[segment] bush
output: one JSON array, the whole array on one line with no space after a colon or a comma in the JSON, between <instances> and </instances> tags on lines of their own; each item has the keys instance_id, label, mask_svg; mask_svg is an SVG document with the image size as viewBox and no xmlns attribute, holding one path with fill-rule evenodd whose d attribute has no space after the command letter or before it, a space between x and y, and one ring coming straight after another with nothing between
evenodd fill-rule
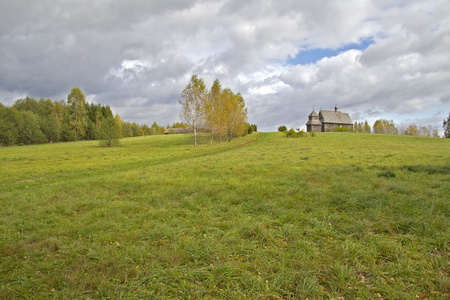
<instances>
[{"instance_id":1,"label":"bush","mask_svg":"<svg viewBox=\"0 0 450 300\"><path fill-rule=\"evenodd\" d=\"M120 135L119 129L116 123L114 118L110 117L104 119L101 123L99 133L98 135L101 140L99 141L100 146L108 147L115 146L119 145L119 141Z\"/></svg>"},{"instance_id":2,"label":"bush","mask_svg":"<svg viewBox=\"0 0 450 300\"><path fill-rule=\"evenodd\" d=\"M257 132L257 125L255 124L249 124L249 134L253 132Z\"/></svg>"},{"instance_id":3,"label":"bush","mask_svg":"<svg viewBox=\"0 0 450 300\"><path fill-rule=\"evenodd\" d=\"M346 132L350 131L348 127L334 127L334 131L337 132Z\"/></svg>"},{"instance_id":4,"label":"bush","mask_svg":"<svg viewBox=\"0 0 450 300\"><path fill-rule=\"evenodd\" d=\"M393 172L389 170L388 171L384 171L378 174L378 178L379 177L391 178L396 177L396 174Z\"/></svg>"},{"instance_id":5,"label":"bush","mask_svg":"<svg viewBox=\"0 0 450 300\"><path fill-rule=\"evenodd\" d=\"M278 131L281 132L286 132L287 131L287 127L284 125L282 125L278 127Z\"/></svg>"},{"instance_id":6,"label":"bush","mask_svg":"<svg viewBox=\"0 0 450 300\"><path fill-rule=\"evenodd\" d=\"M286 136L288 137L292 137L296 136L297 132L296 134L296 131L292 128L286 131L285 132Z\"/></svg>"},{"instance_id":7,"label":"bush","mask_svg":"<svg viewBox=\"0 0 450 300\"><path fill-rule=\"evenodd\" d=\"M289 137L306 137L307 135L307 133L302 130L300 131L296 131L292 128L287 131L285 131L286 136Z\"/></svg>"}]
</instances>

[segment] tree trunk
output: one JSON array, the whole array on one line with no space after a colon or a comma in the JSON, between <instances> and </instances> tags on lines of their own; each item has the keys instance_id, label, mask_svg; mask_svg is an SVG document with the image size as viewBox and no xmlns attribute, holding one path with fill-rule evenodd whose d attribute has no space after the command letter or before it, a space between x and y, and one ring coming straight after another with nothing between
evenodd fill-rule
<instances>
[{"instance_id":1,"label":"tree trunk","mask_svg":"<svg viewBox=\"0 0 450 300\"><path fill-rule=\"evenodd\" d=\"M212 131L210 143L210 145L213 143L214 131L213 129Z\"/></svg>"},{"instance_id":2,"label":"tree trunk","mask_svg":"<svg viewBox=\"0 0 450 300\"><path fill-rule=\"evenodd\" d=\"M196 130L195 125L193 130L194 132L194 146L198 145L197 144L196 135Z\"/></svg>"}]
</instances>

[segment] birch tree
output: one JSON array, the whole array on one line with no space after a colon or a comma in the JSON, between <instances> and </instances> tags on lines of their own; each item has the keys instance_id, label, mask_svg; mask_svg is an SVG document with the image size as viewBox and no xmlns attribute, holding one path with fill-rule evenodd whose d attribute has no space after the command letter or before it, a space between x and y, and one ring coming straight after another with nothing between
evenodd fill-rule
<instances>
[{"instance_id":1,"label":"birch tree","mask_svg":"<svg viewBox=\"0 0 450 300\"><path fill-rule=\"evenodd\" d=\"M182 92L179 102L182 106L180 117L183 121L191 125L194 135L194 146L198 145L197 144L197 129L204 125L205 117L205 105L207 94L205 86L203 79L194 74L186 87Z\"/></svg>"},{"instance_id":2,"label":"birch tree","mask_svg":"<svg viewBox=\"0 0 450 300\"><path fill-rule=\"evenodd\" d=\"M240 93L236 94L231 93L229 101L230 101L229 106L230 109L229 114L228 126L229 128L229 135L230 141L233 136L240 136L244 135L246 131L247 117L247 109L245 105L244 99Z\"/></svg>"},{"instance_id":3,"label":"birch tree","mask_svg":"<svg viewBox=\"0 0 450 300\"><path fill-rule=\"evenodd\" d=\"M208 96L205 108L205 114L207 125L210 129L211 133L211 139L210 143L211 145L216 131L218 135L219 144L221 140L221 134L223 123L223 105L222 88L220 83L218 79L216 79L213 84L209 93L208 92Z\"/></svg>"},{"instance_id":4,"label":"birch tree","mask_svg":"<svg viewBox=\"0 0 450 300\"><path fill-rule=\"evenodd\" d=\"M222 94L223 100L223 104L224 106L222 114L223 120L223 127L225 136L225 140L228 141L228 137L232 123L233 107L233 99L234 95L231 89L227 88L225 89L224 89Z\"/></svg>"},{"instance_id":5,"label":"birch tree","mask_svg":"<svg viewBox=\"0 0 450 300\"><path fill-rule=\"evenodd\" d=\"M364 124L364 132L367 133L371 133L371 129L370 124L369 126L367 119Z\"/></svg>"},{"instance_id":6,"label":"birch tree","mask_svg":"<svg viewBox=\"0 0 450 300\"><path fill-rule=\"evenodd\" d=\"M398 129L396 128L394 123L393 120L387 121L389 120L381 119L380 120L376 120L373 126L373 133L380 134L398 134Z\"/></svg>"}]
</instances>

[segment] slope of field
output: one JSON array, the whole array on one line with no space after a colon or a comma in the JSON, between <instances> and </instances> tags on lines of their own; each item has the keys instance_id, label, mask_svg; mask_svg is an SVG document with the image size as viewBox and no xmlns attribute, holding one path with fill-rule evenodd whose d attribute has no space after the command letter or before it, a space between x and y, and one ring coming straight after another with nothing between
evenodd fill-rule
<instances>
[{"instance_id":1,"label":"slope of field","mask_svg":"<svg viewBox=\"0 0 450 300\"><path fill-rule=\"evenodd\" d=\"M450 296L449 262L450 218L450 140L401 136L339 133L326 133L290 140L280 133L255 133L226 143L204 144L194 148L190 137L185 135L155 136L125 139L119 148L100 148L97 142L64 143L0 149L0 299L136 299L143 298L312 299L344 298L381 299L445 298Z\"/></svg>"}]
</instances>

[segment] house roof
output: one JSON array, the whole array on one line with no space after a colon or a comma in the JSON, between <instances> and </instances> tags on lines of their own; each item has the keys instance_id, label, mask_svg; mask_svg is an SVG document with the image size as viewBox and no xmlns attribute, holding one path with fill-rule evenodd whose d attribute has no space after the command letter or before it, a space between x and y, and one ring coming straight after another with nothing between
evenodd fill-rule
<instances>
[{"instance_id":1,"label":"house roof","mask_svg":"<svg viewBox=\"0 0 450 300\"><path fill-rule=\"evenodd\" d=\"M348 114L349 113L343 113L339 111L333 111L321 110L319 113L320 119L323 123L344 124L352 125L353 123Z\"/></svg>"},{"instance_id":2,"label":"house roof","mask_svg":"<svg viewBox=\"0 0 450 300\"><path fill-rule=\"evenodd\" d=\"M317 125L321 126L322 124L320 120L316 119L314 120L307 120L309 121L305 124L308 125Z\"/></svg>"},{"instance_id":3,"label":"house roof","mask_svg":"<svg viewBox=\"0 0 450 300\"><path fill-rule=\"evenodd\" d=\"M309 116L306 125L315 125L322 126L322 124L320 120L319 119L319 115L313 110Z\"/></svg>"},{"instance_id":4,"label":"house roof","mask_svg":"<svg viewBox=\"0 0 450 300\"><path fill-rule=\"evenodd\" d=\"M312 117L318 117L318 114L313 110L309 116Z\"/></svg>"}]
</instances>

